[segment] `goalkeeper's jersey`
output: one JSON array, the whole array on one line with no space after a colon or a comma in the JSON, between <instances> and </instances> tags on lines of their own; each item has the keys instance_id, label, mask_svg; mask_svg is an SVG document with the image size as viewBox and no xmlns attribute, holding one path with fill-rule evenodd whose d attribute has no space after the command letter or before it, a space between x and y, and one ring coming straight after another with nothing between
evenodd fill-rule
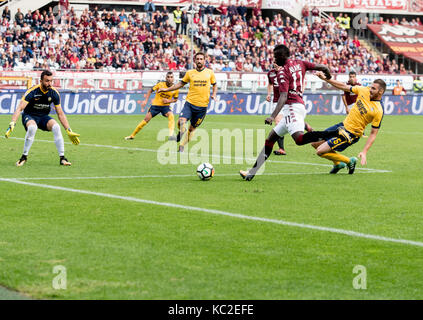
<instances>
[{"instance_id":1,"label":"goalkeeper's jersey","mask_svg":"<svg viewBox=\"0 0 423 320\"><path fill-rule=\"evenodd\" d=\"M51 104L54 104L55 107L60 106L60 94L56 89L52 87L45 92L42 90L40 85L37 85L27 90L22 99L28 103L24 110L24 114L32 115L41 116L49 114L51 109Z\"/></svg>"},{"instance_id":2,"label":"goalkeeper's jersey","mask_svg":"<svg viewBox=\"0 0 423 320\"><path fill-rule=\"evenodd\" d=\"M179 94L179 90L176 90L167 92L163 92L157 93L157 90L163 88L168 88L166 82L159 82L151 89L156 92L155 98L153 99L152 104L154 106L168 106L171 104L169 103L165 103L164 104L163 99L174 99L172 98L178 99Z\"/></svg>"}]
</instances>

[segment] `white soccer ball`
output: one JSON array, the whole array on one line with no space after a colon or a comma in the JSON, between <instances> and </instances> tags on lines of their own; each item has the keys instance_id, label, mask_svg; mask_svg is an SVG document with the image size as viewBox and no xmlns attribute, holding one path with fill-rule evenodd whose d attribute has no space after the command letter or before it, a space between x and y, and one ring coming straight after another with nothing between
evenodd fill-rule
<instances>
[{"instance_id":1,"label":"white soccer ball","mask_svg":"<svg viewBox=\"0 0 423 320\"><path fill-rule=\"evenodd\" d=\"M200 179L204 181L209 180L214 176L215 171L213 167L210 163L201 163L197 168L197 174Z\"/></svg>"}]
</instances>

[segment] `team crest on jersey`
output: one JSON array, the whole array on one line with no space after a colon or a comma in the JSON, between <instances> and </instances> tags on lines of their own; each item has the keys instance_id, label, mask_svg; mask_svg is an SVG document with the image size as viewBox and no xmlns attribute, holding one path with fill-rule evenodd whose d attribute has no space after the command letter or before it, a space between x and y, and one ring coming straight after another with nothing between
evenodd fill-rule
<instances>
[{"instance_id":1,"label":"team crest on jersey","mask_svg":"<svg viewBox=\"0 0 423 320\"><path fill-rule=\"evenodd\" d=\"M48 97L48 101L51 102L52 98L50 97Z\"/></svg>"}]
</instances>

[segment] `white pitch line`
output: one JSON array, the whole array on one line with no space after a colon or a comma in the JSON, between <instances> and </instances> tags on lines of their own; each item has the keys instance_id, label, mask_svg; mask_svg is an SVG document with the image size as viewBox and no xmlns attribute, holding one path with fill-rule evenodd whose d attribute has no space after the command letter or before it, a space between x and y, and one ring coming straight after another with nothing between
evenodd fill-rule
<instances>
[{"instance_id":1,"label":"white pitch line","mask_svg":"<svg viewBox=\"0 0 423 320\"><path fill-rule=\"evenodd\" d=\"M41 184L9 179L0 178L1 181L25 185L68 192L91 195L102 197L122 200L159 206L175 208L184 210L202 212L245 220L256 221L281 225L327 232L345 235L351 237L362 238L380 241L410 245L414 246L423 247L423 242L402 239L398 239L375 235L362 233L353 231L335 228L318 226L280 220L245 215L218 210L177 204L165 202L161 202L137 198L97 192L49 185L45 184Z\"/></svg>"},{"instance_id":2,"label":"white pitch line","mask_svg":"<svg viewBox=\"0 0 423 320\"><path fill-rule=\"evenodd\" d=\"M191 177L196 177L192 174L177 174L175 175L148 175L126 176L78 176L74 177L70 176L62 177L15 177L11 178L5 177L0 177L0 179L21 180L19 181L34 180L84 180L107 179L132 179L155 178L168 178ZM268 176L291 175L328 175L328 172L281 172L277 173L263 173L256 176L266 175ZM225 174L219 174L219 176L239 176L239 173L227 173ZM368 171L364 172L360 172L355 174L365 174L378 173L373 171ZM346 173L339 175L348 175Z\"/></svg>"},{"instance_id":3,"label":"white pitch line","mask_svg":"<svg viewBox=\"0 0 423 320\"><path fill-rule=\"evenodd\" d=\"M95 144L88 144L80 143L81 146L85 146L103 148L108 148L118 150L126 150L141 151L148 152L159 153L160 151L154 149L150 149L134 147L127 147L107 145ZM279 163L291 165L305 165L312 166L329 167L333 166L326 164L313 163L303 162L287 161L267 160L267 162L272 163ZM257 160L254 158L247 158L231 156L220 155L210 154L206 154L203 156L212 157L216 157L228 159L232 159L237 160L235 159L253 161ZM390 173L393 171L387 170L367 168L360 168L356 167L356 170L368 171L378 173ZM54 141L46 140L36 140L40 142L54 143ZM25 140L23 138L12 137L8 139ZM65 142L65 144L73 144L69 142ZM179 154L176 151L172 153ZM191 155L196 155L195 153Z\"/></svg>"}]
</instances>

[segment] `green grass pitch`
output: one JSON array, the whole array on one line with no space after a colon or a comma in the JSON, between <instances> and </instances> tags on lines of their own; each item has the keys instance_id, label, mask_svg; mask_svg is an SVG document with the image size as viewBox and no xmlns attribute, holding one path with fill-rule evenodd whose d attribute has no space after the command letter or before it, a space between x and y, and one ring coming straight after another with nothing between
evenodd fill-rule
<instances>
[{"instance_id":1,"label":"green grass pitch","mask_svg":"<svg viewBox=\"0 0 423 320\"><path fill-rule=\"evenodd\" d=\"M130 134L143 116L68 116L72 129L81 134L81 146L72 146L64 133L66 156L74 164L70 167L60 167L52 134L38 131L26 165L20 168L13 166L22 153L24 132L20 119L11 139L0 138L0 179L14 178L14 182L0 180L0 284L36 299L422 299L423 232L422 117L385 116L379 136L369 153L367 171L359 165L355 175L348 175L344 169L337 175L329 175L330 163L316 156L311 146L297 147L290 137L286 137L287 157L272 156L263 175L250 182L243 181L237 173L248 164L213 163L217 175L210 181L200 181L195 174L197 163L161 165L156 151L163 145L157 139L158 130L167 127L167 119L156 117L131 141L124 141L123 137ZM211 133L213 129L258 129L271 130L264 123L264 116L207 116L201 128ZM323 129L342 120L343 116L310 116L306 119L314 128ZM58 265L66 267L66 289L53 289L53 268ZM353 268L358 265L366 267L367 289L355 289ZM303 225L353 231L361 234L345 234L308 228ZM343 154L357 156L366 140L362 139ZM6 129L11 116L1 115L0 128ZM302 224L298 226L279 224L275 220ZM395 243L389 239L415 241ZM385 238L366 238L366 234ZM225 214L215 214L211 210L219 210ZM235 217L225 213L244 215Z\"/></svg>"}]
</instances>

